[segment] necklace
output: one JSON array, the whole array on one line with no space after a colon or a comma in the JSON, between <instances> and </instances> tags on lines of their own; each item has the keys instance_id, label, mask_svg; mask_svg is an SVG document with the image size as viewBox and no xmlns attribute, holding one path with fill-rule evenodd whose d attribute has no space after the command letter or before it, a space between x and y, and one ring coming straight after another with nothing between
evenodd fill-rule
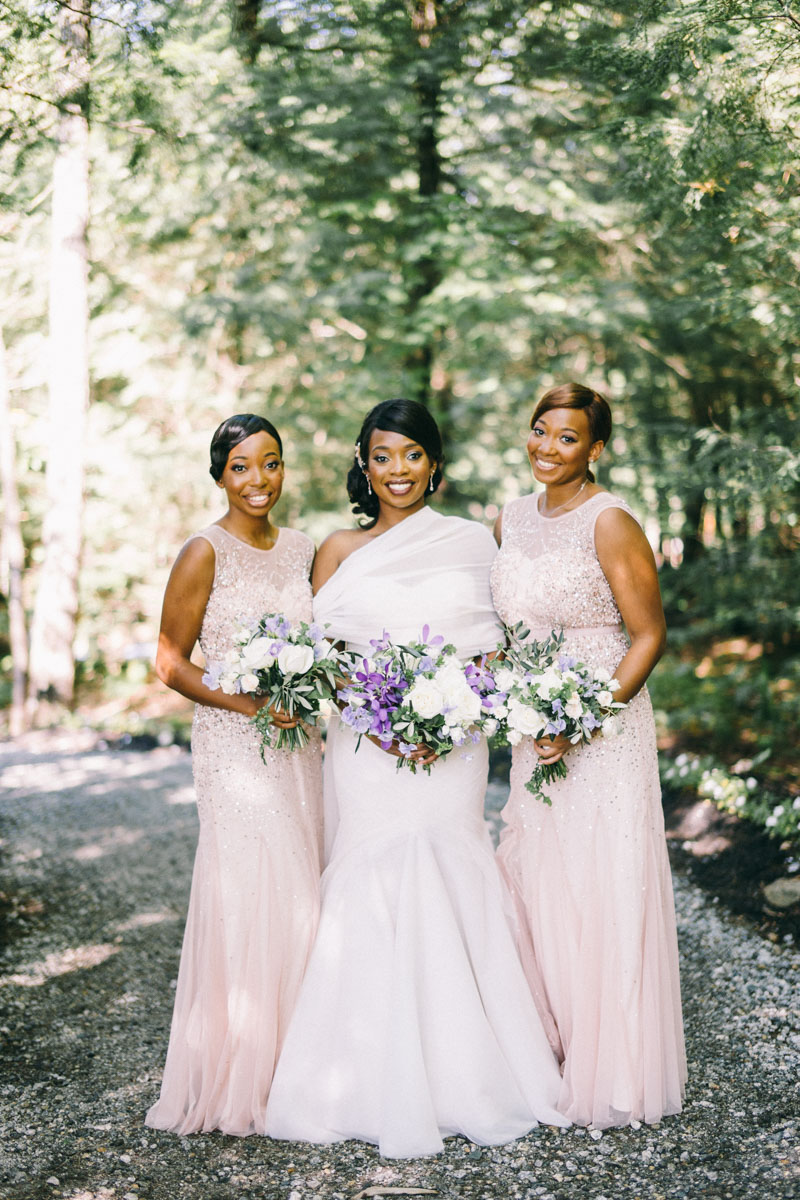
<instances>
[{"instance_id":1,"label":"necklace","mask_svg":"<svg viewBox=\"0 0 800 1200\"><path fill-rule=\"evenodd\" d=\"M544 511L540 509L541 515L549 518L572 502L578 498L587 485L589 481L588 477L586 477L580 487L574 495L564 502L553 509Z\"/></svg>"}]
</instances>

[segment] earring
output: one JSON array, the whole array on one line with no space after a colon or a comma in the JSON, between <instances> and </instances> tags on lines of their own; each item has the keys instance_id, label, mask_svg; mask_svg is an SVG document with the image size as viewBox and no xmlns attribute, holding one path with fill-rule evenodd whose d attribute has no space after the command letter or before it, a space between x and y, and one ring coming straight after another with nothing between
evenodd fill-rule
<instances>
[{"instance_id":1,"label":"earring","mask_svg":"<svg viewBox=\"0 0 800 1200\"><path fill-rule=\"evenodd\" d=\"M363 472L367 483L368 495L372 496L372 491L370 478L367 472Z\"/></svg>"},{"instance_id":2,"label":"earring","mask_svg":"<svg viewBox=\"0 0 800 1200\"><path fill-rule=\"evenodd\" d=\"M430 475L429 482L429 490L432 494L434 490L434 481L433 483L435 471L432 471Z\"/></svg>"}]
</instances>

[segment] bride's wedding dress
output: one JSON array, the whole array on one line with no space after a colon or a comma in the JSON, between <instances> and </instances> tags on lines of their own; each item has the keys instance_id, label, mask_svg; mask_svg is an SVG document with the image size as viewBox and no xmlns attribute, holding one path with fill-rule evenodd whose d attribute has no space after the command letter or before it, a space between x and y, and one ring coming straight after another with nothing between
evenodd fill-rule
<instances>
[{"instance_id":1,"label":"bride's wedding dress","mask_svg":"<svg viewBox=\"0 0 800 1200\"><path fill-rule=\"evenodd\" d=\"M329 732L325 766L326 817L332 844L322 883L322 907L318 934L275 1075L267 1110L266 1131L274 1137L324 1143L353 1138L377 1143L383 1156L408 1157L439 1152L444 1135L460 1134L479 1144L501 1144L524 1134L538 1123L568 1124L556 1109L560 1072L519 962L509 922L510 902L497 869L483 815L488 759L486 743L455 750L426 773L396 769L396 760L365 738L356 752L356 736L335 717ZM414 640L425 624L454 644L463 658L493 649L500 629L491 604L488 573L496 549L489 533L477 524L423 509L352 553L315 597L315 620L329 624L329 636L368 656L370 640L387 631L395 642Z\"/></svg>"}]
</instances>

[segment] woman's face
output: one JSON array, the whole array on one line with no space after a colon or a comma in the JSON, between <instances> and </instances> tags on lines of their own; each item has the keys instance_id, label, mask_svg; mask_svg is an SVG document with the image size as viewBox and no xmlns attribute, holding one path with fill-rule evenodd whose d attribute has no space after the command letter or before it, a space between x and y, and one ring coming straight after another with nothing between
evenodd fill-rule
<instances>
[{"instance_id":1,"label":"woman's face","mask_svg":"<svg viewBox=\"0 0 800 1200\"><path fill-rule=\"evenodd\" d=\"M596 460L603 448L603 441L592 441L587 414L581 409L556 408L545 413L535 422L527 439L527 450L534 476L538 482L546 484L566 484L585 477L590 463Z\"/></svg>"},{"instance_id":2,"label":"woman's face","mask_svg":"<svg viewBox=\"0 0 800 1200\"><path fill-rule=\"evenodd\" d=\"M226 491L230 507L250 517L266 517L281 495L284 472L277 441L265 431L259 431L246 438L230 450L221 480L217 484Z\"/></svg>"},{"instance_id":3,"label":"woman's face","mask_svg":"<svg viewBox=\"0 0 800 1200\"><path fill-rule=\"evenodd\" d=\"M414 512L423 505L431 476L437 465L429 459L423 447L405 435L391 431L375 430L371 435L366 468L373 491L380 504L391 508Z\"/></svg>"}]
</instances>

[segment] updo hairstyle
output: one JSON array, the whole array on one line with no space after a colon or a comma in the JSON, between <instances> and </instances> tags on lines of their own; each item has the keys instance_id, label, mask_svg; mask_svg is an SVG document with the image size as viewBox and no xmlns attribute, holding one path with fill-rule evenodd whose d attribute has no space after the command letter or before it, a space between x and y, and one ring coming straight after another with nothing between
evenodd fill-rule
<instances>
[{"instance_id":1,"label":"updo hairstyle","mask_svg":"<svg viewBox=\"0 0 800 1200\"><path fill-rule=\"evenodd\" d=\"M233 415L221 423L213 435L210 448L210 474L218 483L221 479L231 450L256 432L265 432L274 439L278 447L279 454L282 459L282 442L279 434L270 421L263 417L250 413Z\"/></svg>"},{"instance_id":2,"label":"updo hairstyle","mask_svg":"<svg viewBox=\"0 0 800 1200\"><path fill-rule=\"evenodd\" d=\"M371 436L377 429L402 434L422 447L431 462L437 462L432 481L432 491L437 489L443 477L442 469L444 458L441 436L437 424L427 408L417 401L400 398L383 401L372 408L365 418L358 436L353 462L347 477L347 490L355 514L362 513L370 520L360 523L364 529L375 524L379 511L379 502L376 496L369 492L365 473L368 463Z\"/></svg>"},{"instance_id":3,"label":"updo hairstyle","mask_svg":"<svg viewBox=\"0 0 800 1200\"><path fill-rule=\"evenodd\" d=\"M572 409L585 411L588 420L590 436L592 443L599 441L608 444L612 428L612 417L609 404L601 394L583 385L571 382L553 388L544 394L535 408L530 424L531 430L543 414L555 409ZM595 482L595 475L587 467L587 475L590 482Z\"/></svg>"}]
</instances>

